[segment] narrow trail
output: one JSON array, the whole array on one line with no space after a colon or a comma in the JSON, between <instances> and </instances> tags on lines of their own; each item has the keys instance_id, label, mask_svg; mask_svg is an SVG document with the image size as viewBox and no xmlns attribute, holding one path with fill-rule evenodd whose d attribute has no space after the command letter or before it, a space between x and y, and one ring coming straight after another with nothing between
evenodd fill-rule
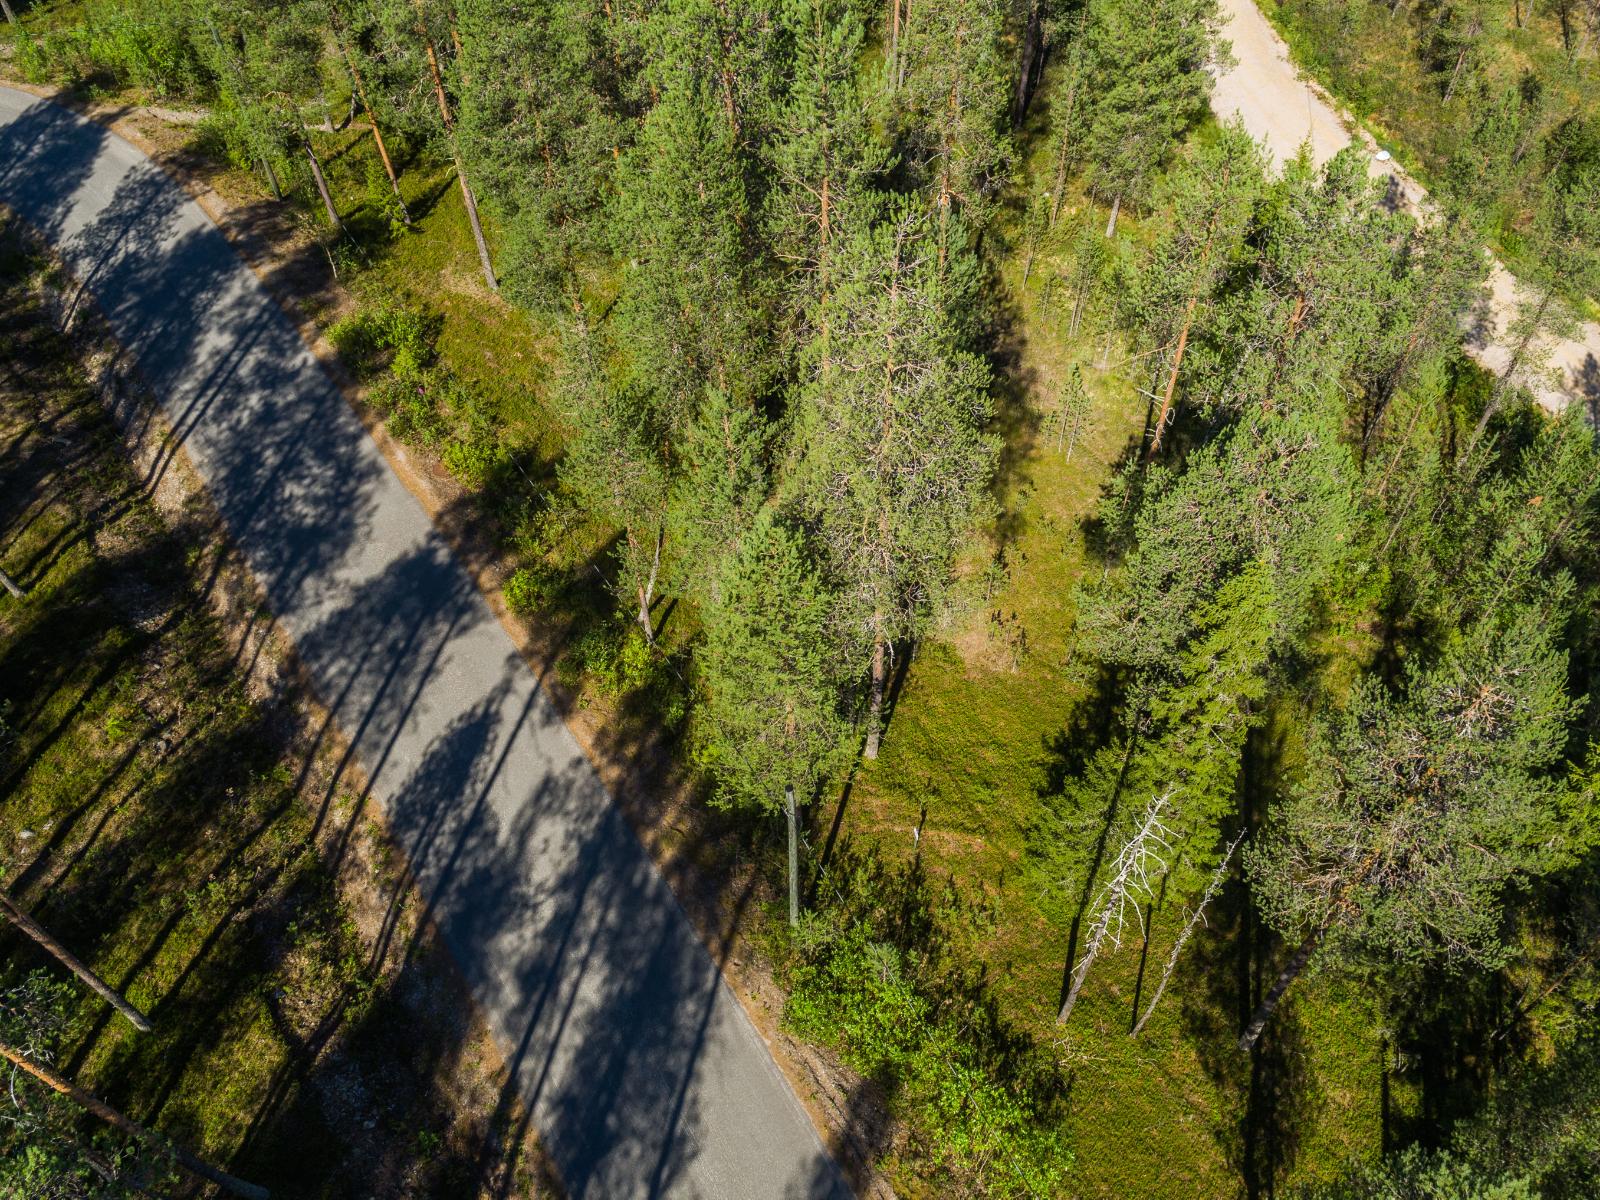
<instances>
[{"instance_id":1,"label":"narrow trail","mask_svg":"<svg viewBox=\"0 0 1600 1200\"><path fill-rule=\"evenodd\" d=\"M1346 120L1324 90L1302 77L1290 58L1288 47L1252 0L1219 0L1227 22L1222 35L1231 41L1235 65L1218 75L1211 105L1221 119L1239 115L1246 129L1280 163L1292 158L1308 142L1313 160L1320 166L1358 137L1369 152L1369 170L1375 178L1387 181L1396 202L1417 213L1426 202L1426 191L1393 161L1377 161L1378 145L1355 122ZM1574 402L1585 404L1593 414L1600 413L1600 323L1586 322L1572 338L1545 341L1551 378L1531 389L1539 403L1554 413ZM1486 310L1477 316L1467 338L1467 349L1483 367L1497 373L1504 370L1510 357L1505 333L1522 300L1518 284L1498 261L1491 262Z\"/></svg>"},{"instance_id":2,"label":"narrow trail","mask_svg":"<svg viewBox=\"0 0 1600 1200\"><path fill-rule=\"evenodd\" d=\"M53 103L0 86L0 199L52 245L91 296L169 418L324 702L350 741L427 906L501 1045L512 1078L573 1200L683 1197L695 1200L843 1200L851 1193L750 1019L545 693L417 500L404 487L286 316L204 213L168 176L125 140Z\"/></svg>"}]
</instances>

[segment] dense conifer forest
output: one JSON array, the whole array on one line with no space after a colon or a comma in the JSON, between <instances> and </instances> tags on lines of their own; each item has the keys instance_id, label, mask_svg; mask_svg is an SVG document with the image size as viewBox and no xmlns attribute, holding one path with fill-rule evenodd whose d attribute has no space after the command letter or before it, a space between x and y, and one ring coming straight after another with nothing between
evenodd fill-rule
<instances>
[{"instance_id":1,"label":"dense conifer forest","mask_svg":"<svg viewBox=\"0 0 1600 1200\"><path fill-rule=\"evenodd\" d=\"M881 1110L867 1153L899 1195L1551 1199L1600 1194L1599 444L1582 404L1551 414L1533 402L1543 337L1594 316L1600 285L1600 8L1572 0L1490 14L1481 5L1287 0L1272 13L1308 60L1426 174L1433 201L1421 218L1396 209L1359 148L1283 164L1207 107L1215 69L1232 55L1216 0L13 0L1 75L201 114L186 150L233 193L293 217L352 302L315 314L388 431L446 470L496 537L507 607L559 639L562 684L666 754L705 815L707 877L753 874L763 895L747 931L785 994L784 1027L825 1049ZM1 1130L0 1196L127 1195L150 1171L16 1074ZM48 556L9 493L0 512L0 562L19 591L0 606L0 805L11 834L40 800L41 712L4 664L32 662ZM0 985L0 1052L85 1067L59 972L11 937ZM1488 246L1532 288L1508 367L1487 372L1461 345L1484 300ZM448 1153L384 1194L463 1195ZM232 1154L238 1143L196 1118L197 1148ZM139 1100L97 1052L86 1065ZM32 851L6 851L4 887ZM1361 46L1393 60L1379 80Z\"/></svg>"}]
</instances>

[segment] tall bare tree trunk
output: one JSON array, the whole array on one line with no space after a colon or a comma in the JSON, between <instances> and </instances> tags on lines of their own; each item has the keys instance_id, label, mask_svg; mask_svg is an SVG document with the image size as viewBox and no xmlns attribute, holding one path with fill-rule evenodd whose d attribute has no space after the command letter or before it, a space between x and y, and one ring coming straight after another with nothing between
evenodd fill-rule
<instances>
[{"instance_id":1,"label":"tall bare tree trunk","mask_svg":"<svg viewBox=\"0 0 1600 1200\"><path fill-rule=\"evenodd\" d=\"M354 87L354 94L358 97L369 124L385 172L398 203L404 224L409 227L412 223L410 215L402 194L395 169L383 138L375 113L370 104L354 55L341 41L340 47L350 71Z\"/></svg>"},{"instance_id":2,"label":"tall bare tree trunk","mask_svg":"<svg viewBox=\"0 0 1600 1200\"><path fill-rule=\"evenodd\" d=\"M201 1160L180 1147L158 1136L47 1068L30 1061L21 1052L6 1044L0 1042L0 1055L24 1072L61 1094L66 1096L83 1109L133 1138L165 1146L172 1152L174 1159L188 1171L245 1200L270 1200L269 1189L240 1180Z\"/></svg>"},{"instance_id":3,"label":"tall bare tree trunk","mask_svg":"<svg viewBox=\"0 0 1600 1200\"><path fill-rule=\"evenodd\" d=\"M1325 922L1310 933L1285 966L1262 1000L1238 1042L1240 1049L1248 1052L1253 1049L1288 988L1307 966L1330 926Z\"/></svg>"},{"instance_id":4,"label":"tall bare tree trunk","mask_svg":"<svg viewBox=\"0 0 1600 1200\"><path fill-rule=\"evenodd\" d=\"M902 35L909 33L909 28L912 12L912 5L911 0L899 0L903 6L901 28ZM895 87L904 86L905 76L905 56L897 56L897 64L895 74Z\"/></svg>"},{"instance_id":5,"label":"tall bare tree trunk","mask_svg":"<svg viewBox=\"0 0 1600 1200\"><path fill-rule=\"evenodd\" d=\"M1083 37L1086 28L1088 5L1083 4L1078 25L1073 37L1072 56L1067 90L1060 122L1060 135L1050 217L1050 227L1055 227L1063 199L1069 155L1071 126L1079 80Z\"/></svg>"},{"instance_id":6,"label":"tall bare tree trunk","mask_svg":"<svg viewBox=\"0 0 1600 1200\"><path fill-rule=\"evenodd\" d=\"M103 998L141 1032L151 1032L152 1026L147 1017L101 979L28 915L7 892L0 891L0 908L8 920L70 970L92 990Z\"/></svg>"},{"instance_id":7,"label":"tall bare tree trunk","mask_svg":"<svg viewBox=\"0 0 1600 1200\"><path fill-rule=\"evenodd\" d=\"M1120 211L1121 196L1119 192L1115 197L1110 213L1105 233L1105 237L1110 240L1115 234L1116 228Z\"/></svg>"},{"instance_id":8,"label":"tall bare tree trunk","mask_svg":"<svg viewBox=\"0 0 1600 1200\"><path fill-rule=\"evenodd\" d=\"M1159 448L1171 408L1177 382L1199 296L1198 286L1189 297L1172 365L1165 390L1162 405L1157 418L1154 435L1146 458L1152 458ZM1220 204L1218 210L1214 211L1208 223L1205 241L1200 258L1200 277L1203 284L1214 240L1216 224L1220 216ZM1224 188L1228 186L1232 171L1225 167L1222 180Z\"/></svg>"},{"instance_id":9,"label":"tall bare tree trunk","mask_svg":"<svg viewBox=\"0 0 1600 1200\"><path fill-rule=\"evenodd\" d=\"M435 48L427 31L422 0L413 0L417 16L417 32L423 43L434 89L447 137L450 142L458 180L484 277L490 290L498 291L498 284L483 232L475 197L466 175L455 136L453 119L446 94Z\"/></svg>"},{"instance_id":10,"label":"tall bare tree trunk","mask_svg":"<svg viewBox=\"0 0 1600 1200\"><path fill-rule=\"evenodd\" d=\"M883 709L887 684L888 660L888 645L881 631L881 615L876 617L878 628L875 638L871 668L867 738L863 753L865 759L874 760L878 755L881 742Z\"/></svg>"},{"instance_id":11,"label":"tall bare tree trunk","mask_svg":"<svg viewBox=\"0 0 1600 1200\"><path fill-rule=\"evenodd\" d=\"M8 573L0 568L0 584L9 594L18 599L25 599L27 592Z\"/></svg>"},{"instance_id":12,"label":"tall bare tree trunk","mask_svg":"<svg viewBox=\"0 0 1600 1200\"><path fill-rule=\"evenodd\" d=\"M1042 63L1044 53L1043 38L1043 23L1045 16L1046 0L1031 0L1028 17L1022 40L1019 75L1013 105L1013 128L1021 127L1034 91L1035 68Z\"/></svg>"},{"instance_id":13,"label":"tall bare tree trunk","mask_svg":"<svg viewBox=\"0 0 1600 1200\"><path fill-rule=\"evenodd\" d=\"M13 25L19 24L17 18L8 0L0 0L0 8L9 23Z\"/></svg>"},{"instance_id":14,"label":"tall bare tree trunk","mask_svg":"<svg viewBox=\"0 0 1600 1200\"><path fill-rule=\"evenodd\" d=\"M897 76L899 60L899 46L902 0L893 0L891 15L890 45L888 71L890 91L896 90L897 85Z\"/></svg>"},{"instance_id":15,"label":"tall bare tree trunk","mask_svg":"<svg viewBox=\"0 0 1600 1200\"><path fill-rule=\"evenodd\" d=\"M1163 974L1155 991L1148 1004L1129 1033L1129 1037L1136 1037L1140 1034L1158 1005L1174 973L1182 951L1197 925L1204 919L1205 910L1226 876L1228 866L1235 851L1246 834L1242 831L1229 845L1223 858L1214 872L1201 898L1171 949Z\"/></svg>"}]
</instances>

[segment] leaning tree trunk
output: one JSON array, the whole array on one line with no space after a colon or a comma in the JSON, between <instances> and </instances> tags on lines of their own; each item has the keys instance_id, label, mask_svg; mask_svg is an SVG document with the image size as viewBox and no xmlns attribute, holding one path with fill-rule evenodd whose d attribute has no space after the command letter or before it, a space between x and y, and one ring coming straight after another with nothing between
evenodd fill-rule
<instances>
[{"instance_id":1,"label":"leaning tree trunk","mask_svg":"<svg viewBox=\"0 0 1600 1200\"><path fill-rule=\"evenodd\" d=\"M1540 334L1549 308L1554 299L1555 288L1552 284L1546 290L1524 336L1519 341L1497 383L1489 401L1475 428L1467 448L1458 458L1458 462L1463 461L1475 450L1485 433L1490 422L1503 405L1505 394L1509 391L1515 376L1534 341Z\"/></svg>"},{"instance_id":2,"label":"leaning tree trunk","mask_svg":"<svg viewBox=\"0 0 1600 1200\"><path fill-rule=\"evenodd\" d=\"M1200 279L1188 298L1184 318L1151 443L1147 453L1147 459L1152 458L1159 448L1172 406L1176 387L1201 288L1204 284L1215 235L1216 224L1220 216L1220 206L1212 214L1208 225L1200 262ZM1231 171L1225 167L1223 177L1223 187L1228 187Z\"/></svg>"},{"instance_id":3,"label":"leaning tree trunk","mask_svg":"<svg viewBox=\"0 0 1600 1200\"><path fill-rule=\"evenodd\" d=\"M145 1128L47 1068L32 1062L19 1051L4 1043L0 1043L0 1055L19 1069L71 1100L85 1110L133 1138L168 1148L177 1162L190 1172L231 1194L250 1200L270 1200L269 1189L240 1180L201 1160L180 1147L153 1134Z\"/></svg>"},{"instance_id":4,"label":"leaning tree trunk","mask_svg":"<svg viewBox=\"0 0 1600 1200\"><path fill-rule=\"evenodd\" d=\"M358 97L371 129L381 162L399 206L403 223L408 227L413 224L402 194L395 169L383 138L375 113L370 104L354 55L341 41L341 48L349 68L354 86L354 95Z\"/></svg>"},{"instance_id":5,"label":"leaning tree trunk","mask_svg":"<svg viewBox=\"0 0 1600 1200\"><path fill-rule=\"evenodd\" d=\"M422 0L412 0L418 17L416 30L423 43L430 70L431 79L447 138L450 142L459 185L485 280L491 291L498 291L498 284L483 231L475 197L467 177L455 137L453 117L449 105L433 42L427 32Z\"/></svg>"},{"instance_id":6,"label":"leaning tree trunk","mask_svg":"<svg viewBox=\"0 0 1600 1200\"><path fill-rule=\"evenodd\" d=\"M0 9L9 23L14 25L18 24L17 18L8 0L0 0Z\"/></svg>"},{"instance_id":7,"label":"leaning tree trunk","mask_svg":"<svg viewBox=\"0 0 1600 1200\"><path fill-rule=\"evenodd\" d=\"M344 225L337 211L325 178L321 164L308 135L302 130L302 146L307 156L316 187L324 206L331 225L340 233L344 233Z\"/></svg>"},{"instance_id":8,"label":"leaning tree trunk","mask_svg":"<svg viewBox=\"0 0 1600 1200\"><path fill-rule=\"evenodd\" d=\"M0 569L0 586L17 599L26 599L26 590L13 579L4 569Z\"/></svg>"},{"instance_id":9,"label":"leaning tree trunk","mask_svg":"<svg viewBox=\"0 0 1600 1200\"><path fill-rule=\"evenodd\" d=\"M1240 1049L1247 1052L1253 1049L1288 988L1307 966L1329 928L1326 923L1317 927L1307 936L1263 998L1250 1022L1240 1036L1238 1043Z\"/></svg>"},{"instance_id":10,"label":"leaning tree trunk","mask_svg":"<svg viewBox=\"0 0 1600 1200\"><path fill-rule=\"evenodd\" d=\"M153 1028L148 1018L113 989L39 925L5 891L0 891L0 909L13 924L75 974L89 987L103 998L140 1031L149 1032Z\"/></svg>"},{"instance_id":11,"label":"leaning tree trunk","mask_svg":"<svg viewBox=\"0 0 1600 1200\"><path fill-rule=\"evenodd\" d=\"M1236 849L1246 835L1242 830L1229 845L1226 852L1171 950L1158 986L1143 1012L1129 1033L1129 1037L1137 1037L1145 1027L1163 996L1175 971L1180 956L1198 924L1202 922L1207 907L1226 876L1228 866Z\"/></svg>"},{"instance_id":12,"label":"leaning tree trunk","mask_svg":"<svg viewBox=\"0 0 1600 1200\"><path fill-rule=\"evenodd\" d=\"M1105 237L1110 240L1115 234L1120 211L1121 195L1119 192L1115 197L1110 213L1105 233Z\"/></svg>"}]
</instances>

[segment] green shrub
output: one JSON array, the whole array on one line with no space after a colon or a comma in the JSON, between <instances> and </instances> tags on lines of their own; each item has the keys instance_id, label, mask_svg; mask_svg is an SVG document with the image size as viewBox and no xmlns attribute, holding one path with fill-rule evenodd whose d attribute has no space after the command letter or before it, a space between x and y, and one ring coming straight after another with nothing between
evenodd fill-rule
<instances>
[{"instance_id":1,"label":"green shrub","mask_svg":"<svg viewBox=\"0 0 1600 1200\"><path fill-rule=\"evenodd\" d=\"M531 615L551 605L561 591L562 581L558 572L541 562L530 566L519 567L506 582L504 592L507 605L514 614ZM3 718L0 718L0 750L3 750Z\"/></svg>"},{"instance_id":2,"label":"green shrub","mask_svg":"<svg viewBox=\"0 0 1600 1200\"><path fill-rule=\"evenodd\" d=\"M395 377L407 382L420 382L425 372L435 361L436 321L419 310L394 306L385 306L359 312L335 322L328 332L329 338L358 377L370 378L386 366Z\"/></svg>"},{"instance_id":3,"label":"green shrub","mask_svg":"<svg viewBox=\"0 0 1600 1200\"><path fill-rule=\"evenodd\" d=\"M1051 1081L1033 1076L1032 1068L1002 1070L988 1060L960 1005L938 998L920 977L926 964L890 942L878 939L866 920L850 920L842 928L813 913L795 937L780 976L789 991L785 1019L802 1037L835 1047L848 1065L882 1085L899 1115L912 1127L919 1151L955 1192L1002 1197L1059 1195L1072 1160L1055 1129L1050 1101Z\"/></svg>"}]
</instances>

